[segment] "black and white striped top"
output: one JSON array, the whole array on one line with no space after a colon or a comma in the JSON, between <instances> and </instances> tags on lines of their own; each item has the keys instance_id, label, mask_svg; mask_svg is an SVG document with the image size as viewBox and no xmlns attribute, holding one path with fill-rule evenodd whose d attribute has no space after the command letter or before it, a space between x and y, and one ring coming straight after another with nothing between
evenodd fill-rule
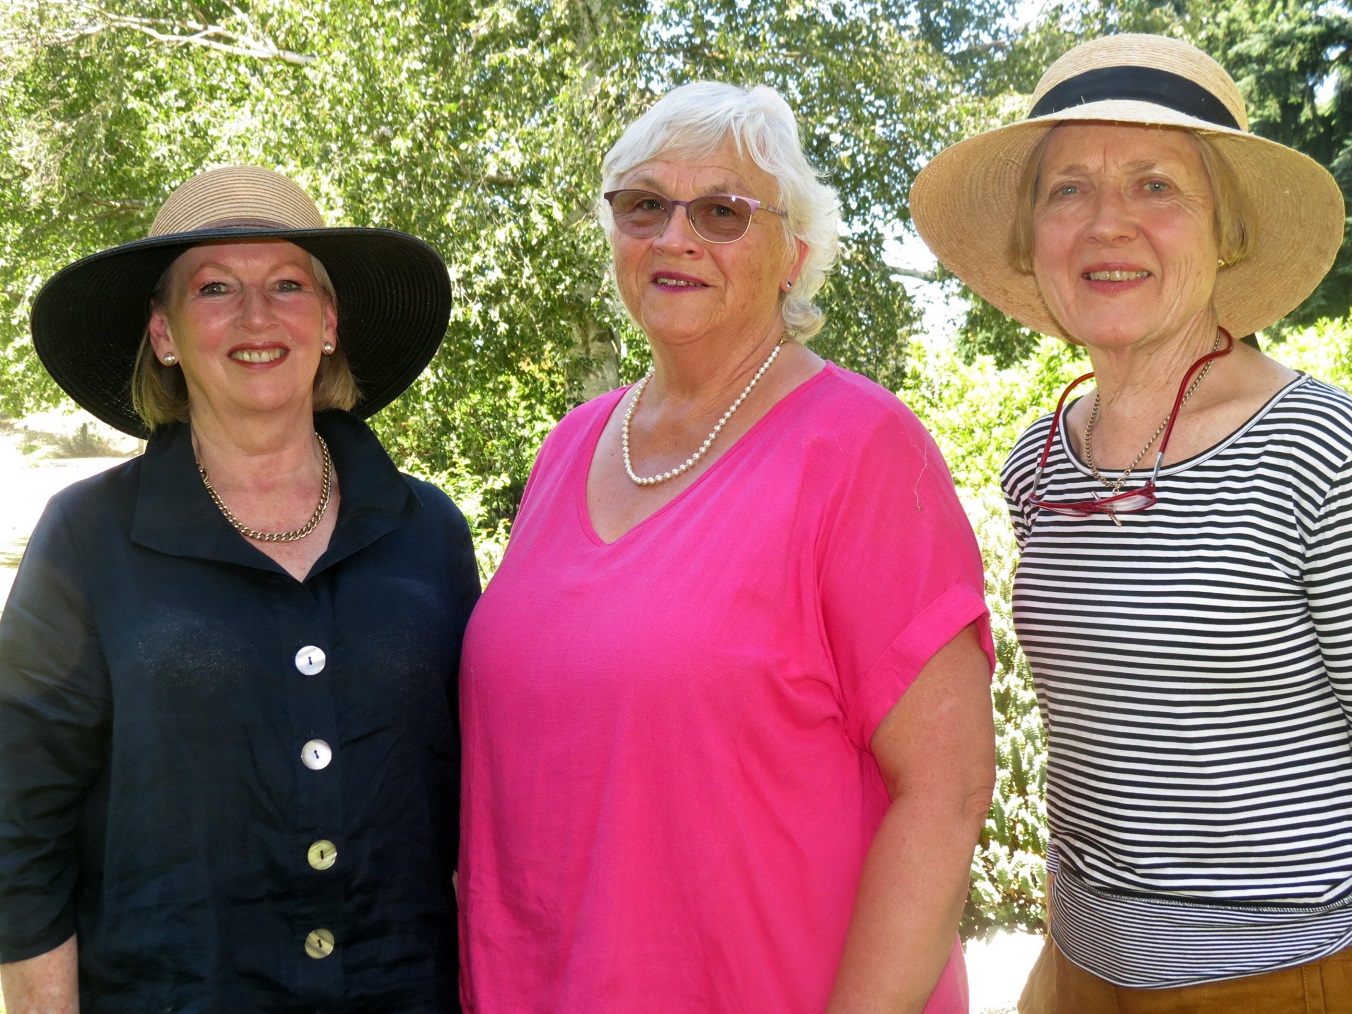
<instances>
[{"instance_id":1,"label":"black and white striped top","mask_svg":"<svg viewBox=\"0 0 1352 1014\"><path fill-rule=\"evenodd\" d=\"M1302 375L1220 445L1160 470L1157 504L1140 514L1079 518L1040 511L1026 503L1051 416L1040 418L1018 441L1001 476L1022 554L1013 595L1014 624L1031 665L1049 741L1048 806L1057 876L1052 918L1055 939L1072 961L1119 985L1161 987L1213 981L1307 962L1352 943L1352 396ZM1089 499L1103 488L1071 451L1063 424L1036 496L1052 502Z\"/></svg>"}]
</instances>

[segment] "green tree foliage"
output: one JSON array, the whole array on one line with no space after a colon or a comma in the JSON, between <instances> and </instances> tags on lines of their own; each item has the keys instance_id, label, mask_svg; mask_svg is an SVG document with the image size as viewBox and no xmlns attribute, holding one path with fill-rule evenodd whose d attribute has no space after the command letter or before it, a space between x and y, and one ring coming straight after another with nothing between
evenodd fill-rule
<instances>
[{"instance_id":1,"label":"green tree foliage","mask_svg":"<svg viewBox=\"0 0 1352 1014\"><path fill-rule=\"evenodd\" d=\"M153 210L176 183L207 165L244 161L276 166L304 183L334 222L391 226L421 235L447 254L456 298L445 348L415 389L378 419L382 435L407 465L444 478L476 511L484 529L510 519L541 436L569 407L642 371L647 349L617 309L602 235L593 218L601 155L626 124L671 86L702 77L775 86L800 113L808 151L840 191L847 228L840 266L824 296L832 310L822 352L897 388L905 371L903 338L919 329L919 315L882 260L886 240L907 216L907 185L924 158L965 129L979 103L971 83L991 77L991 59L1006 47L998 4L749 0L468 2L461 0L14 0L0 15L0 88L11 116L1 127L0 186L15 212L0 223L0 360L7 378L3 407L15 412L55 398L27 343L26 314L39 282L74 257L143 234Z\"/></svg>"}]
</instances>

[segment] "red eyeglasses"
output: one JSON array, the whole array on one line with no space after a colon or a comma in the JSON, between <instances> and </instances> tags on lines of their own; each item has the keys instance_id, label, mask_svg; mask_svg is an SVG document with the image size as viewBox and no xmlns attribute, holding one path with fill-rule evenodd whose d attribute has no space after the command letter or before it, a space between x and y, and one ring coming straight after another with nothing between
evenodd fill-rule
<instances>
[{"instance_id":1,"label":"red eyeglasses","mask_svg":"<svg viewBox=\"0 0 1352 1014\"><path fill-rule=\"evenodd\" d=\"M1156 481L1175 424L1189 384L1197 372L1212 361L1226 355L1232 350L1234 342L1229 332L1221 327L1218 331L1225 341L1225 345L1200 357L1186 372L1179 386L1149 478L1142 486L1104 496L1095 495L1094 500L1054 503L1030 497L1028 501L1032 506L1059 514L1080 517L1105 514L1118 525L1117 515L1144 511L1156 503ZM1059 399L1033 480L1033 491L1037 490L1049 459L1052 446L1059 429L1059 423L1067 398L1076 387L1095 376L1092 372L1076 378L1065 390Z\"/></svg>"}]
</instances>

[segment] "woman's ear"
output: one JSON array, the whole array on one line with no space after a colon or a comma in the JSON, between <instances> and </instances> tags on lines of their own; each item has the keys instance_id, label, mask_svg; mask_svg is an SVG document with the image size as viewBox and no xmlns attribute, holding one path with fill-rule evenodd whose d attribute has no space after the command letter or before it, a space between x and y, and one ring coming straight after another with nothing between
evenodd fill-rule
<instances>
[{"instance_id":1,"label":"woman's ear","mask_svg":"<svg viewBox=\"0 0 1352 1014\"><path fill-rule=\"evenodd\" d=\"M323 317L323 340L337 346L337 323L335 306L331 300L325 299Z\"/></svg>"},{"instance_id":2,"label":"woman's ear","mask_svg":"<svg viewBox=\"0 0 1352 1014\"><path fill-rule=\"evenodd\" d=\"M163 362L166 355L178 356L178 351L171 335L167 319L162 309L153 306L147 328L147 335L157 359Z\"/></svg>"},{"instance_id":3,"label":"woman's ear","mask_svg":"<svg viewBox=\"0 0 1352 1014\"><path fill-rule=\"evenodd\" d=\"M808 244L801 239L795 238L796 250L796 256L786 278L790 288L797 283L809 252Z\"/></svg>"}]
</instances>

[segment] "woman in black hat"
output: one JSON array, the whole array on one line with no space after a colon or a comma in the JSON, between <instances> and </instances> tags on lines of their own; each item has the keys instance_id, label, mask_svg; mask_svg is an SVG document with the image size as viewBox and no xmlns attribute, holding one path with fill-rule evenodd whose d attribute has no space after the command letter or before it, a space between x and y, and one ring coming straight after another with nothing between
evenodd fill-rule
<instances>
[{"instance_id":1,"label":"woman in black hat","mask_svg":"<svg viewBox=\"0 0 1352 1014\"><path fill-rule=\"evenodd\" d=\"M362 420L394 399L431 359L445 331L450 291L442 259L418 239L388 230L325 227L314 204L292 181L262 168L228 167L194 176L168 199L146 238L84 259L58 273L37 297L32 318L35 347L57 382L93 415L149 441L144 455L58 494L35 530L0 625L0 966L9 1012L443 1012L457 1009L453 876L458 824L458 738L455 679L463 627L480 588L468 529L459 512L437 488L399 473Z\"/></svg>"}]
</instances>

